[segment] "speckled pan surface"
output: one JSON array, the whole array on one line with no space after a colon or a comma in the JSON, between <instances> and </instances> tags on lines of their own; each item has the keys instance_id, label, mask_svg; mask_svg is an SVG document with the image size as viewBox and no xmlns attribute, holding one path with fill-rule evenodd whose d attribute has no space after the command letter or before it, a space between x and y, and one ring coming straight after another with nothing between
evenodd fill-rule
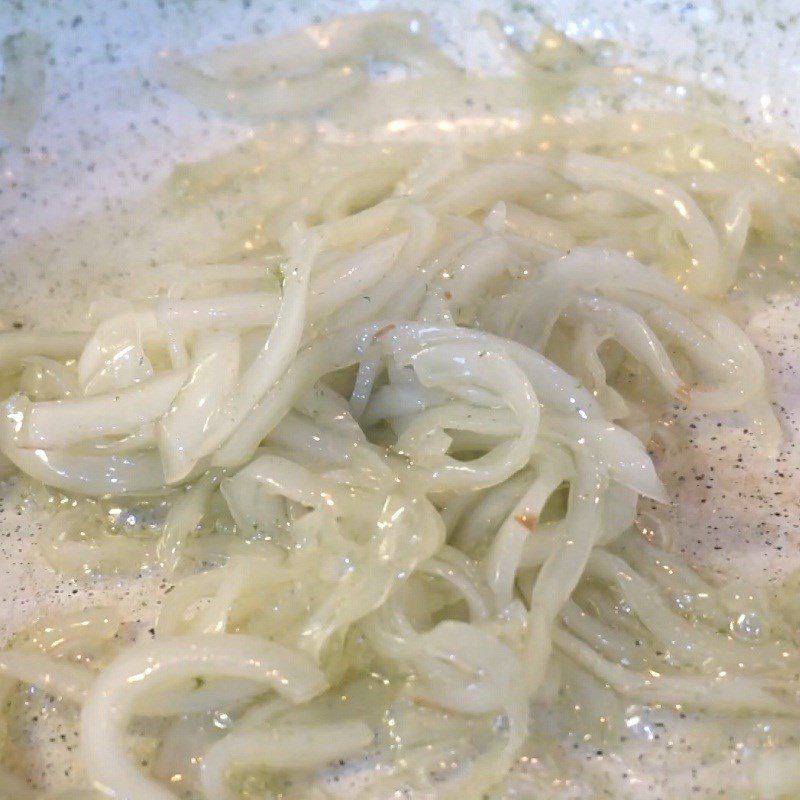
<instances>
[{"instance_id":1,"label":"speckled pan surface","mask_svg":"<svg viewBox=\"0 0 800 800\"><path fill-rule=\"evenodd\" d=\"M62 324L105 283L123 285L131 278L112 263L89 273L79 261L43 255L20 264L2 258L22 237L54 230L68 217L114 206L166 177L177 162L200 158L248 135L248 128L215 119L159 87L153 71L153 55L166 48L196 53L220 44L263 36L353 10L370 10L389 4L380 2L249 0L125 0L38 2L1 0L0 37L26 30L38 33L49 43L46 104L24 151L0 151L0 322ZM579 38L605 37L621 41L627 60L722 90L740 102L751 127L769 136L800 143L800 8L796 0L664 0L547 0L533 4L511 0L421 0L390 4L430 12L440 40L467 62L479 63L488 46L475 18L487 4L525 40L543 19ZM800 564L800 298L776 297L753 317L748 328L766 358L787 442L776 462L755 451L748 432L732 432L706 420L695 420L681 460L664 465L665 476L675 488L676 544L698 562L729 575L743 574L767 582ZM0 632L4 636L52 608L74 608L107 600L124 603L133 618L146 626L155 614L164 585L155 577L129 582L78 583L58 577L46 567L33 546L38 523L9 490L0 495Z\"/></svg>"}]
</instances>

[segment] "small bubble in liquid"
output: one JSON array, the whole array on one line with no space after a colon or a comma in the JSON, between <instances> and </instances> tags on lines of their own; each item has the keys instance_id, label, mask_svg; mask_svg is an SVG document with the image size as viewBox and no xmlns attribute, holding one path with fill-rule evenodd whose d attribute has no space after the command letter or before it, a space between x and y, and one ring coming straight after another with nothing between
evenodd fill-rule
<instances>
[{"instance_id":1,"label":"small bubble in liquid","mask_svg":"<svg viewBox=\"0 0 800 800\"><path fill-rule=\"evenodd\" d=\"M750 641L760 638L764 629L757 613L741 613L736 619L732 621L730 627L731 631L736 637Z\"/></svg>"}]
</instances>

